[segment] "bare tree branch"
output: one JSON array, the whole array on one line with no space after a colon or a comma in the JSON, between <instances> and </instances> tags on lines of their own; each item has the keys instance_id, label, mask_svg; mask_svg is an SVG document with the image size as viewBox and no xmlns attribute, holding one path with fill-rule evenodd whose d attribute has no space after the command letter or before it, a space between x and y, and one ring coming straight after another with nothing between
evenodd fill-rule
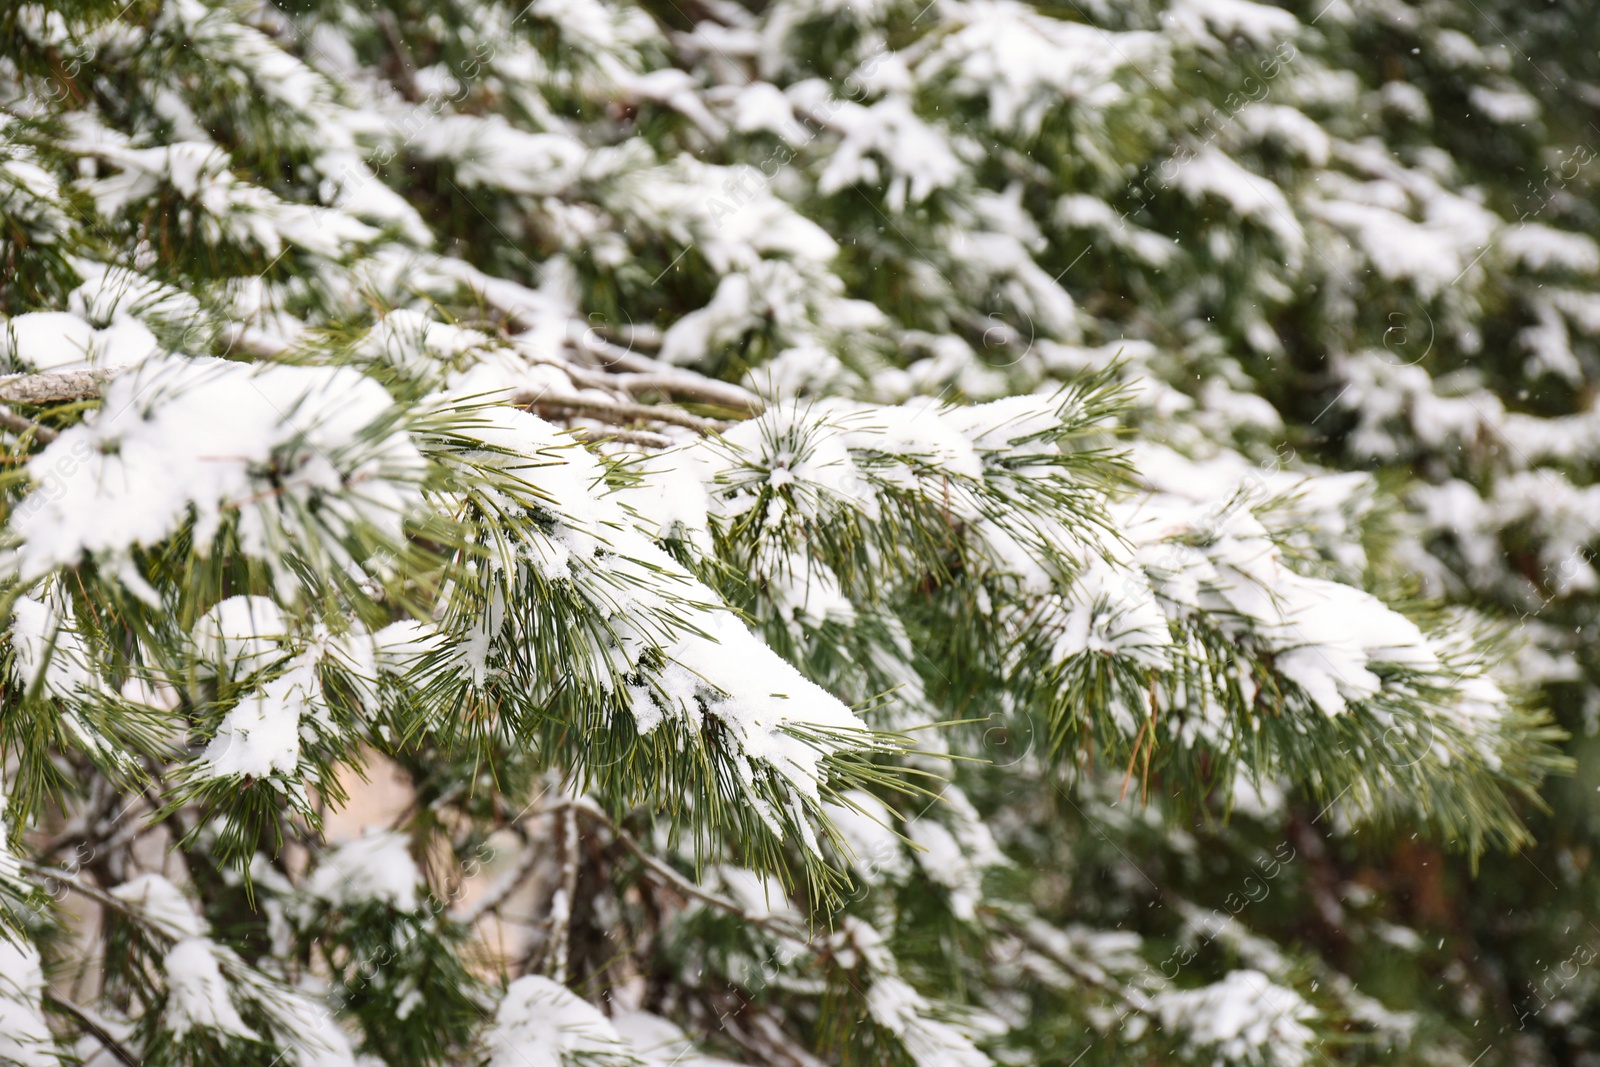
<instances>
[{"instance_id":1,"label":"bare tree branch","mask_svg":"<svg viewBox=\"0 0 1600 1067\"><path fill-rule=\"evenodd\" d=\"M593 329L577 330L575 321L568 339L578 354L589 358L594 364L607 369L615 368L623 372L616 375L616 379L631 391L652 390L700 399L738 411L758 414L766 407L759 396L740 386L710 378L681 367L676 367L601 339Z\"/></svg>"},{"instance_id":2,"label":"bare tree branch","mask_svg":"<svg viewBox=\"0 0 1600 1067\"><path fill-rule=\"evenodd\" d=\"M4 407L0 407L0 426L20 435L30 434L41 443L48 444L59 436L58 431L35 422L17 414Z\"/></svg>"},{"instance_id":3,"label":"bare tree branch","mask_svg":"<svg viewBox=\"0 0 1600 1067\"><path fill-rule=\"evenodd\" d=\"M105 1029L103 1023L95 1018L85 1009L47 989L44 993L44 1000L57 1010L72 1017L76 1022L118 1060L129 1067L140 1067L140 1061L135 1057Z\"/></svg>"},{"instance_id":4,"label":"bare tree branch","mask_svg":"<svg viewBox=\"0 0 1600 1067\"><path fill-rule=\"evenodd\" d=\"M98 397L104 384L112 376L108 371L69 371L14 375L0 378L0 403L37 405L88 400Z\"/></svg>"},{"instance_id":5,"label":"bare tree branch","mask_svg":"<svg viewBox=\"0 0 1600 1067\"><path fill-rule=\"evenodd\" d=\"M707 435L718 433L731 424L693 415L671 407L607 400L591 397L523 393L514 397L512 402L517 406L538 410L542 414L547 411L561 411L576 412L610 423L653 422L683 427Z\"/></svg>"}]
</instances>

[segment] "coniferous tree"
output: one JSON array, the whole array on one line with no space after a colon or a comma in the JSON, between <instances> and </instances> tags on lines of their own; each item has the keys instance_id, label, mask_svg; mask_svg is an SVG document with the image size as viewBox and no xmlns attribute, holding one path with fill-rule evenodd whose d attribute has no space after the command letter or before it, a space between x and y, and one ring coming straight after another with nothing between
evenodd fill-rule
<instances>
[{"instance_id":1,"label":"coniferous tree","mask_svg":"<svg viewBox=\"0 0 1600 1067\"><path fill-rule=\"evenodd\" d=\"M1600 41L1580 5L1390 0L1046 2L1003 0L533 0L69 0L0 10L0 777L0 1059L30 1064L820 1064L1559 1062L1600 1054L1592 792L1583 759L1600 724L1594 636L1600 256L1593 229ZM349 831L379 781L401 796L364 835Z\"/></svg>"}]
</instances>

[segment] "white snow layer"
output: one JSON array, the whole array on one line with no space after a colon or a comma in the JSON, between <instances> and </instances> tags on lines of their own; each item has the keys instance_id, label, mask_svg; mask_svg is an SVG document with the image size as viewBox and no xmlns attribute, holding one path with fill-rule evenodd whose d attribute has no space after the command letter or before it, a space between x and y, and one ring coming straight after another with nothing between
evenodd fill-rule
<instances>
[{"instance_id":1,"label":"white snow layer","mask_svg":"<svg viewBox=\"0 0 1600 1067\"><path fill-rule=\"evenodd\" d=\"M192 514L197 545L208 546L226 517L236 516L241 547L256 557L294 549L283 523L291 501L304 508L316 499L320 521L335 533L365 524L399 541L402 516L419 502L420 452L403 432L381 429L394 405L382 387L354 370L276 365L256 367L219 360L168 358L149 361L107 385L102 408L65 433L29 462L29 472L37 485L18 507L9 524L21 542L5 566L27 581L93 554L119 561L132 547L153 545L174 533Z\"/></svg>"},{"instance_id":2,"label":"white snow layer","mask_svg":"<svg viewBox=\"0 0 1600 1067\"><path fill-rule=\"evenodd\" d=\"M15 939L19 936L13 932L0 937L0 1062L26 1067L55 1067L60 1062L55 1053L52 1035L42 1015L41 1002L45 984L40 955L31 943Z\"/></svg>"},{"instance_id":3,"label":"white snow layer","mask_svg":"<svg viewBox=\"0 0 1600 1067\"><path fill-rule=\"evenodd\" d=\"M892 975L875 979L867 992L867 1007L874 1021L897 1035L918 1067L989 1067L991 1060L975 1046L970 1038L954 1025L933 1017L930 1013L932 1005L904 980Z\"/></svg>"},{"instance_id":4,"label":"white snow layer","mask_svg":"<svg viewBox=\"0 0 1600 1067\"><path fill-rule=\"evenodd\" d=\"M499 457L560 510L564 522L549 550L558 554L539 564L551 580L578 580L586 567L635 568L646 564L658 578L640 570L647 581L637 595L636 612L650 608L645 590L668 585L681 600L674 603L698 633L679 626L651 634L632 620L618 620L640 640L659 640L667 664L653 676L650 688L634 693L633 710L641 732L653 731L667 714L697 724L702 706L731 729L741 775L748 785L756 763L773 770L803 797L819 801L820 764L827 751L865 740L864 726L851 710L760 641L731 612L714 606L716 597L637 530L618 499L598 495L601 478L596 460L543 420L521 411L494 408L471 433L504 452ZM641 648L619 650L635 665ZM597 563L595 552L610 553Z\"/></svg>"},{"instance_id":5,"label":"white snow layer","mask_svg":"<svg viewBox=\"0 0 1600 1067\"><path fill-rule=\"evenodd\" d=\"M222 975L218 948L207 935L208 927L179 889L166 878L157 874L143 874L110 890L111 894L176 941L162 960L169 993L165 1023L179 1039L193 1029L201 1028L248 1039L257 1039L257 1034L244 1023L232 1001L228 982Z\"/></svg>"},{"instance_id":6,"label":"white snow layer","mask_svg":"<svg viewBox=\"0 0 1600 1067\"><path fill-rule=\"evenodd\" d=\"M43 372L94 369L108 370L136 364L157 351L157 340L148 327L135 318L124 318L103 329L97 329L78 315L65 312L32 312L13 317L0 324L0 356L9 356L27 370Z\"/></svg>"},{"instance_id":7,"label":"white snow layer","mask_svg":"<svg viewBox=\"0 0 1600 1067\"><path fill-rule=\"evenodd\" d=\"M371 832L359 839L342 845L322 858L307 883L307 892L336 905L349 905L375 901L387 904L400 911L415 911L419 902L418 890L423 878L409 851L409 842L405 835L395 831L380 830Z\"/></svg>"},{"instance_id":8,"label":"white snow layer","mask_svg":"<svg viewBox=\"0 0 1600 1067\"><path fill-rule=\"evenodd\" d=\"M615 1063L620 1067L630 1059L629 1050L604 1014L560 984L541 976L525 976L511 983L500 1004L486 1042L490 1052L488 1067L564 1067L568 1056L577 1061L600 1064Z\"/></svg>"},{"instance_id":9,"label":"white snow layer","mask_svg":"<svg viewBox=\"0 0 1600 1067\"><path fill-rule=\"evenodd\" d=\"M1198 989L1165 991L1156 997L1155 1009L1166 1031L1184 1035L1190 1044L1211 1052L1224 1062L1246 1062L1256 1057L1277 1067L1299 1067L1312 1061L1313 1031L1305 1024L1317 1014L1295 991L1275 984L1258 970L1235 970L1218 982Z\"/></svg>"}]
</instances>

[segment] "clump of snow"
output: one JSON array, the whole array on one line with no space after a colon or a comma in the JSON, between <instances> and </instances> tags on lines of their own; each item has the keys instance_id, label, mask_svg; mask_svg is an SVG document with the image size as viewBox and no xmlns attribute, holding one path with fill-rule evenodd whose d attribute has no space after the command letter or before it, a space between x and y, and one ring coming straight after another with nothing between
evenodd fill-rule
<instances>
[{"instance_id":1,"label":"clump of snow","mask_svg":"<svg viewBox=\"0 0 1600 1067\"><path fill-rule=\"evenodd\" d=\"M96 667L99 660L70 617L70 600L63 595L58 584L50 583L39 590L39 599L21 595L13 602L8 641L13 651L12 670L24 692L35 692L60 701L62 721L80 746L131 771L137 764L134 756L91 725L79 710L79 703L87 698L102 698L110 694Z\"/></svg>"},{"instance_id":2,"label":"clump of snow","mask_svg":"<svg viewBox=\"0 0 1600 1067\"><path fill-rule=\"evenodd\" d=\"M1525 124L1538 118L1542 109L1535 98L1516 86L1507 84L1499 87L1475 86L1468 91L1468 99L1471 105L1494 122L1504 125Z\"/></svg>"},{"instance_id":3,"label":"clump of snow","mask_svg":"<svg viewBox=\"0 0 1600 1067\"><path fill-rule=\"evenodd\" d=\"M1166 611L1176 618L1197 610L1228 632L1249 633L1273 650L1275 670L1303 689L1313 705L1330 716L1344 713L1350 704L1376 696L1384 686L1373 665L1388 664L1422 672L1441 671L1441 649L1411 621L1361 589L1334 581L1302 575L1288 566L1281 550L1253 509L1294 487L1295 476L1282 473L1241 478L1237 464L1192 464L1163 449L1144 447L1138 451L1145 472L1165 493L1135 506L1144 513L1127 513L1123 521ZM1334 486L1333 499L1350 492L1355 483Z\"/></svg>"},{"instance_id":4,"label":"clump of snow","mask_svg":"<svg viewBox=\"0 0 1600 1067\"><path fill-rule=\"evenodd\" d=\"M145 276L127 267L85 264L77 268L86 280L70 293L68 299L69 310L92 324L106 326L128 318L147 319L164 324L183 325L193 320L201 311L199 302L193 295Z\"/></svg>"},{"instance_id":5,"label":"clump of snow","mask_svg":"<svg viewBox=\"0 0 1600 1067\"><path fill-rule=\"evenodd\" d=\"M1062 225L1095 231L1096 236L1127 250L1150 266L1161 267L1168 263L1177 252L1171 240L1133 224L1098 197L1085 194L1068 194L1058 201L1054 216ZM1047 366L1054 371L1066 370L1065 358L1069 352L1075 356L1080 350L1061 352L1062 366L1052 366L1046 349ZM1078 365L1076 370L1104 364L1104 356Z\"/></svg>"},{"instance_id":6,"label":"clump of snow","mask_svg":"<svg viewBox=\"0 0 1600 1067\"><path fill-rule=\"evenodd\" d=\"M1384 108L1419 123L1427 122L1432 116L1432 110L1425 92L1409 82L1395 80L1384 83L1380 92L1381 100Z\"/></svg>"},{"instance_id":7,"label":"clump of snow","mask_svg":"<svg viewBox=\"0 0 1600 1067\"><path fill-rule=\"evenodd\" d=\"M169 358L147 362L138 373L122 375L107 387L101 409L67 431L29 462L29 471L37 484L15 512L10 526L21 542L6 565L26 581L93 555L120 561L135 547L157 544L192 518L197 546L208 547L226 517L237 516L239 540L246 553L265 558L292 551L295 534L285 527L291 516L315 511L324 528L316 533L319 543L365 525L398 542L404 515L420 502L421 454L405 433L388 427L394 404L380 385L351 369L269 365L258 367L218 360Z\"/></svg>"},{"instance_id":8,"label":"clump of snow","mask_svg":"<svg viewBox=\"0 0 1600 1067\"><path fill-rule=\"evenodd\" d=\"M663 234L684 247L693 247L719 275L739 268L748 269L765 257L786 257L823 264L831 260L839 248L827 232L774 195L761 168L745 165L725 167L706 164L683 154L669 164L626 170L616 177L615 196L607 198L607 205L624 219Z\"/></svg>"},{"instance_id":9,"label":"clump of snow","mask_svg":"<svg viewBox=\"0 0 1600 1067\"><path fill-rule=\"evenodd\" d=\"M261 1006L270 1013L275 1024L276 1036L287 1044L298 1067L371 1067L371 1060L365 1056L358 1058L351 1046L350 1038L336 1021L333 1011L307 996L280 988L261 1002Z\"/></svg>"},{"instance_id":10,"label":"clump of snow","mask_svg":"<svg viewBox=\"0 0 1600 1067\"><path fill-rule=\"evenodd\" d=\"M161 875L151 873L138 876L111 889L111 895L135 908L150 922L158 926L170 935L180 939L202 937L207 933L207 924L195 911L191 903L173 883Z\"/></svg>"},{"instance_id":11,"label":"clump of snow","mask_svg":"<svg viewBox=\"0 0 1600 1067\"><path fill-rule=\"evenodd\" d=\"M487 1041L490 1050L489 1067L563 1067L570 1060L600 1065L613 1064L621 1067L632 1059L628 1049L605 1016L564 986L541 976L523 976L510 984L497 1010Z\"/></svg>"},{"instance_id":12,"label":"clump of snow","mask_svg":"<svg viewBox=\"0 0 1600 1067\"><path fill-rule=\"evenodd\" d=\"M769 82L759 81L741 88L733 101L734 128L742 132L765 131L775 134L792 145L802 143L806 131L796 122L791 104L781 89Z\"/></svg>"},{"instance_id":13,"label":"clump of snow","mask_svg":"<svg viewBox=\"0 0 1600 1067\"><path fill-rule=\"evenodd\" d=\"M207 935L208 926L180 890L161 874L143 874L111 889L110 894L140 915L142 919L176 941L162 959L169 995L165 1017L166 1025L178 1039L197 1027L252 1040L259 1038L243 1021L231 1000L229 984L221 972L220 957L227 951L218 948Z\"/></svg>"},{"instance_id":14,"label":"clump of snow","mask_svg":"<svg viewBox=\"0 0 1600 1067\"><path fill-rule=\"evenodd\" d=\"M639 729L648 734L668 716L695 725L707 711L728 728L740 777L751 785L756 764L774 772L803 798L818 804L821 764L827 752L869 742L864 726L845 704L806 677L755 636L679 563L641 534L619 500L605 493L598 461L542 420L520 411L492 408L465 430L497 451L483 453L480 461L504 466L538 494L541 506L561 518L542 559L530 553L496 566L535 566L546 580L591 583L601 576L636 575L638 583L629 587L627 613L615 617L616 645L592 650L604 672L595 679L603 688L619 689L618 667L634 668L648 647L658 648L662 665L645 671L647 685L634 687L628 698ZM486 671L489 642L513 615L497 600L467 654L472 672ZM671 622L667 613L680 614L684 622Z\"/></svg>"},{"instance_id":15,"label":"clump of snow","mask_svg":"<svg viewBox=\"0 0 1600 1067\"><path fill-rule=\"evenodd\" d=\"M904 980L896 976L886 975L875 979L867 993L868 1010L874 1022L897 1035L914 1062L920 1067L989 1067L992 1061L976 1047L970 1038L954 1025L934 1017L931 1013L932 1005Z\"/></svg>"},{"instance_id":16,"label":"clump of snow","mask_svg":"<svg viewBox=\"0 0 1600 1067\"><path fill-rule=\"evenodd\" d=\"M1030 6L1008 0L977 0L945 6L941 15L956 27L914 65L918 80L935 83L948 78L951 90L961 97L987 96L991 122L998 127L1036 134L1049 111L1065 102L1077 102L1090 114L1122 100L1126 92L1114 79L1121 69L1147 60L1154 42L1150 34L1113 33L1081 23L1046 17Z\"/></svg>"},{"instance_id":17,"label":"clump of snow","mask_svg":"<svg viewBox=\"0 0 1600 1067\"><path fill-rule=\"evenodd\" d=\"M883 316L871 303L843 298L844 286L836 276L818 271L815 266L769 258L723 276L710 303L683 316L665 332L660 359L677 366L702 360L754 330L776 329L788 343L808 347L824 347L831 338L848 336L851 330L867 330L883 325Z\"/></svg>"},{"instance_id":18,"label":"clump of snow","mask_svg":"<svg viewBox=\"0 0 1600 1067\"><path fill-rule=\"evenodd\" d=\"M673 538L688 540L704 552L712 549L708 521L709 498L705 486L696 475L694 461L682 449L672 449L646 457L640 461L641 480L618 491L615 498L621 505L638 516L638 526L642 533L654 540Z\"/></svg>"},{"instance_id":19,"label":"clump of snow","mask_svg":"<svg viewBox=\"0 0 1600 1067\"><path fill-rule=\"evenodd\" d=\"M708 710L728 726L742 756L771 767L807 799L818 803L822 760L829 749L839 745L866 742L865 727L849 708L773 652L728 611L718 611L696 620L705 635L690 634L665 651L670 664L663 672L662 694L671 712L692 719L696 711L683 699L687 693L704 694ZM832 739L820 746L795 733L823 735Z\"/></svg>"},{"instance_id":20,"label":"clump of snow","mask_svg":"<svg viewBox=\"0 0 1600 1067\"><path fill-rule=\"evenodd\" d=\"M86 187L101 214L113 218L131 203L148 199L168 185L189 201L203 219L206 236L256 244L268 255L279 255L286 243L334 260L342 256L350 246L374 240L379 232L340 211L279 200L264 188L241 181L231 172L231 157L222 148L205 141L188 141L137 150L109 139L83 142L79 147L122 169L118 173L88 182Z\"/></svg>"},{"instance_id":21,"label":"clump of snow","mask_svg":"<svg viewBox=\"0 0 1600 1067\"><path fill-rule=\"evenodd\" d=\"M52 1034L42 1014L41 1003L45 982L38 949L12 932L9 937L0 937L0 1061L20 1067L57 1067L60 1061L56 1055Z\"/></svg>"},{"instance_id":22,"label":"clump of snow","mask_svg":"<svg viewBox=\"0 0 1600 1067\"><path fill-rule=\"evenodd\" d=\"M1257 139L1274 140L1297 153L1313 166L1321 167L1327 164L1331 151L1331 140L1321 125L1297 109L1284 105L1257 103L1245 107L1234 117L1241 129Z\"/></svg>"},{"instance_id":23,"label":"clump of snow","mask_svg":"<svg viewBox=\"0 0 1600 1067\"><path fill-rule=\"evenodd\" d=\"M409 373L420 376L430 375L439 364L450 365L466 353L490 348L493 340L481 331L462 328L433 319L413 309L399 308L390 312L374 325L362 342L362 349Z\"/></svg>"},{"instance_id":24,"label":"clump of snow","mask_svg":"<svg viewBox=\"0 0 1600 1067\"><path fill-rule=\"evenodd\" d=\"M1182 1036L1193 1047L1213 1053L1222 1061L1235 1063L1257 1058L1279 1067L1298 1067L1311 1061L1314 1033L1306 1023L1316 1017L1315 1011L1293 990L1277 985L1258 970L1235 970L1218 982L1198 989L1164 991L1156 997L1155 1009L1165 1031Z\"/></svg>"},{"instance_id":25,"label":"clump of snow","mask_svg":"<svg viewBox=\"0 0 1600 1067\"><path fill-rule=\"evenodd\" d=\"M1041 606L1040 626L1053 634L1053 656L1058 662L1087 653L1123 655L1148 666L1162 666L1172 649L1167 617L1136 575L1093 557L1068 596L1051 599Z\"/></svg>"},{"instance_id":26,"label":"clump of snow","mask_svg":"<svg viewBox=\"0 0 1600 1067\"><path fill-rule=\"evenodd\" d=\"M299 763L303 720L324 716L321 684L314 659L303 655L286 671L246 694L225 716L201 757L198 770L207 777L293 775Z\"/></svg>"},{"instance_id":27,"label":"clump of snow","mask_svg":"<svg viewBox=\"0 0 1600 1067\"><path fill-rule=\"evenodd\" d=\"M1258 782L1241 773L1234 778L1230 803L1233 812L1266 822L1280 818L1287 809L1287 796L1276 780L1264 778Z\"/></svg>"},{"instance_id":28,"label":"clump of snow","mask_svg":"<svg viewBox=\"0 0 1600 1067\"><path fill-rule=\"evenodd\" d=\"M137 319L124 318L103 329L97 329L75 314L64 312L32 312L13 317L0 324L0 356L8 357L25 370L38 372L120 368L139 363L159 350L156 340L150 329Z\"/></svg>"},{"instance_id":29,"label":"clump of snow","mask_svg":"<svg viewBox=\"0 0 1600 1067\"><path fill-rule=\"evenodd\" d=\"M235 678L243 678L272 664L282 657L288 631L285 619L277 604L269 598L258 596L235 596L221 601L199 618L194 629L193 639L200 658L200 667L204 673L218 673Z\"/></svg>"},{"instance_id":30,"label":"clump of snow","mask_svg":"<svg viewBox=\"0 0 1600 1067\"><path fill-rule=\"evenodd\" d=\"M1279 238L1292 263L1298 263L1307 246L1306 236L1282 189L1267 177L1250 172L1214 146L1207 145L1176 169L1172 184L1197 203L1210 194L1224 201L1241 217L1252 220Z\"/></svg>"},{"instance_id":31,"label":"clump of snow","mask_svg":"<svg viewBox=\"0 0 1600 1067\"><path fill-rule=\"evenodd\" d=\"M415 911L419 902L418 891L421 875L410 853L408 838L399 832L383 830L369 833L361 838L343 845L322 858L307 883L307 892L334 905L351 905L374 901L387 904L399 911Z\"/></svg>"},{"instance_id":32,"label":"clump of snow","mask_svg":"<svg viewBox=\"0 0 1600 1067\"><path fill-rule=\"evenodd\" d=\"M1245 37L1257 46L1267 46L1282 38L1291 37L1300 29L1300 24L1293 14L1280 8L1245 0L1176 0L1169 10L1166 21L1193 36L1206 37L1212 35L1224 42L1233 37Z\"/></svg>"},{"instance_id":33,"label":"clump of snow","mask_svg":"<svg viewBox=\"0 0 1600 1067\"><path fill-rule=\"evenodd\" d=\"M716 869L717 879L729 897L746 915L763 919L778 915L799 918L788 903L787 895L781 883L776 877L746 868L723 864Z\"/></svg>"},{"instance_id":34,"label":"clump of snow","mask_svg":"<svg viewBox=\"0 0 1600 1067\"><path fill-rule=\"evenodd\" d=\"M1507 257L1533 270L1548 270L1555 269L1590 274L1600 270L1600 245L1589 235L1560 230L1537 223L1525 223L1502 232L1499 241L1500 247Z\"/></svg>"},{"instance_id":35,"label":"clump of snow","mask_svg":"<svg viewBox=\"0 0 1600 1067\"><path fill-rule=\"evenodd\" d=\"M431 625L412 620L405 620L387 626L373 635L375 663L378 670L387 674L406 675L422 665L422 661L440 651L443 642L439 631Z\"/></svg>"},{"instance_id":36,"label":"clump of snow","mask_svg":"<svg viewBox=\"0 0 1600 1067\"><path fill-rule=\"evenodd\" d=\"M927 817L909 822L907 834L918 848L916 859L930 879L950 890L951 909L963 921L973 921L981 894L980 873L968 858L952 833L942 825Z\"/></svg>"},{"instance_id":37,"label":"clump of snow","mask_svg":"<svg viewBox=\"0 0 1600 1067\"><path fill-rule=\"evenodd\" d=\"M1386 155L1381 156L1368 145L1340 145L1341 153L1353 163L1378 175L1376 181L1358 182L1333 174L1307 206L1312 214L1353 235L1369 263L1385 278L1410 280L1424 300L1457 282L1474 264L1502 227L1499 217L1468 198L1451 193L1423 174L1402 168ZM1409 212L1419 213L1421 221L1413 221Z\"/></svg>"},{"instance_id":38,"label":"clump of snow","mask_svg":"<svg viewBox=\"0 0 1600 1067\"><path fill-rule=\"evenodd\" d=\"M545 195L561 192L578 179L589 151L575 139L564 134L530 133L515 129L499 116L450 115L430 118L409 142L422 158L449 160L456 167L456 180L465 187L486 185L517 193Z\"/></svg>"},{"instance_id":39,"label":"clump of snow","mask_svg":"<svg viewBox=\"0 0 1600 1067\"><path fill-rule=\"evenodd\" d=\"M91 669L92 658L81 636L62 616L56 597L40 600L22 595L14 602L10 633L10 643L15 654L11 669L25 691L41 684L45 692L55 697L68 698L98 689L99 685Z\"/></svg>"},{"instance_id":40,"label":"clump of snow","mask_svg":"<svg viewBox=\"0 0 1600 1067\"><path fill-rule=\"evenodd\" d=\"M955 184L966 171L941 128L929 125L914 114L907 99L892 96L868 107L846 101L828 120L845 134L818 180L818 191L827 196L854 185L877 186L887 179L886 204L896 214L927 199L935 191Z\"/></svg>"},{"instance_id":41,"label":"clump of snow","mask_svg":"<svg viewBox=\"0 0 1600 1067\"><path fill-rule=\"evenodd\" d=\"M1486 64L1485 55L1476 42L1466 34L1454 29L1439 29L1433 33L1429 46L1429 57L1447 67L1458 69L1481 68Z\"/></svg>"},{"instance_id":42,"label":"clump of snow","mask_svg":"<svg viewBox=\"0 0 1600 1067\"><path fill-rule=\"evenodd\" d=\"M166 1011L167 1026L179 1040L194 1028L201 1028L251 1040L259 1040L258 1035L244 1023L229 995L229 986L221 973L216 947L209 938L191 937L180 941L169 950L163 960L169 995Z\"/></svg>"},{"instance_id":43,"label":"clump of snow","mask_svg":"<svg viewBox=\"0 0 1600 1067\"><path fill-rule=\"evenodd\" d=\"M612 1015L611 1023L620 1037L629 1047L629 1051L642 1059L645 1063L662 1067L740 1067L731 1061L700 1055L682 1029L662 1017L643 1011L626 1011Z\"/></svg>"}]
</instances>

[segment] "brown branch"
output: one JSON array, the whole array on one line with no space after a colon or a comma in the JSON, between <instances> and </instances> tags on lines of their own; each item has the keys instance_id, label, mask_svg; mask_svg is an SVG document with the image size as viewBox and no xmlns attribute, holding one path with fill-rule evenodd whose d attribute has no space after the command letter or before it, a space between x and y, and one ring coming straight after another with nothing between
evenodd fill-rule
<instances>
[{"instance_id":1,"label":"brown branch","mask_svg":"<svg viewBox=\"0 0 1600 1067\"><path fill-rule=\"evenodd\" d=\"M578 331L569 330L569 340L576 352L604 368L615 368L626 373L617 373L615 381L631 391L651 390L696 398L736 411L760 414L766 405L757 395L740 386L710 378L686 369L674 366L598 338L593 330Z\"/></svg>"},{"instance_id":2,"label":"brown branch","mask_svg":"<svg viewBox=\"0 0 1600 1067\"><path fill-rule=\"evenodd\" d=\"M140 1067L140 1061L135 1057L84 1009L47 989L42 997L55 1008L63 1013L72 1017L81 1027L98 1041L106 1050L127 1067Z\"/></svg>"},{"instance_id":3,"label":"brown branch","mask_svg":"<svg viewBox=\"0 0 1600 1067\"><path fill-rule=\"evenodd\" d=\"M575 428L584 435L586 441L598 443L609 441L613 441L653 448L669 449L674 443L672 439L660 434L649 431L629 430L619 428L601 431L586 427Z\"/></svg>"},{"instance_id":4,"label":"brown branch","mask_svg":"<svg viewBox=\"0 0 1600 1067\"><path fill-rule=\"evenodd\" d=\"M760 398L737 386L708 378L701 378L658 371L656 372L622 373L614 376L615 383L632 393L651 391L696 399L743 413L759 414L766 408Z\"/></svg>"},{"instance_id":5,"label":"brown branch","mask_svg":"<svg viewBox=\"0 0 1600 1067\"><path fill-rule=\"evenodd\" d=\"M562 812L561 861L563 876L560 892L563 907L558 911L552 907L550 941L554 957L551 976L558 983L566 983L571 953L579 874L579 840L576 805L568 804Z\"/></svg>"},{"instance_id":6,"label":"brown branch","mask_svg":"<svg viewBox=\"0 0 1600 1067\"><path fill-rule=\"evenodd\" d=\"M8 409L0 406L0 427L11 431L19 436L30 434L40 443L48 444L56 439L59 435L58 431L16 414Z\"/></svg>"},{"instance_id":7,"label":"brown branch","mask_svg":"<svg viewBox=\"0 0 1600 1067\"><path fill-rule=\"evenodd\" d=\"M396 70L393 81L407 102L416 103L422 98L415 76L416 65L406 44L393 14L385 10L377 13L376 19L393 54Z\"/></svg>"},{"instance_id":8,"label":"brown branch","mask_svg":"<svg viewBox=\"0 0 1600 1067\"><path fill-rule=\"evenodd\" d=\"M482 896L460 915L460 921L470 927L490 913L495 913L534 870L546 853L530 841L524 840L523 851L515 866L495 883L486 889Z\"/></svg>"},{"instance_id":9,"label":"brown branch","mask_svg":"<svg viewBox=\"0 0 1600 1067\"><path fill-rule=\"evenodd\" d=\"M0 378L0 403L37 405L97 399L104 384L112 376L107 371L64 371L33 374L23 374Z\"/></svg>"},{"instance_id":10,"label":"brown branch","mask_svg":"<svg viewBox=\"0 0 1600 1067\"><path fill-rule=\"evenodd\" d=\"M514 397L512 401L515 406L546 411L567 411L579 413L609 423L654 422L683 427L705 435L715 434L726 428L727 424L693 415L671 407L576 396L559 396L523 393Z\"/></svg>"},{"instance_id":11,"label":"brown branch","mask_svg":"<svg viewBox=\"0 0 1600 1067\"><path fill-rule=\"evenodd\" d=\"M641 422L677 426L708 435L724 430L729 423L690 414L674 407L581 396L555 396L524 393L512 398L513 405L545 412L578 414L617 426ZM112 374L105 371L68 371L17 375L0 378L0 404L40 405L96 399ZM744 405L743 410L759 411L740 400L739 387L727 386L728 393L717 388L727 383L700 382L671 375L630 375L616 375L616 387L674 391L718 404ZM0 426L20 433L31 432L44 444L56 438L57 432L0 407ZM608 435L624 442L659 448L670 447L670 439L647 430L624 430ZM609 386L611 376L599 376ZM748 397L759 405L759 399Z\"/></svg>"},{"instance_id":12,"label":"brown branch","mask_svg":"<svg viewBox=\"0 0 1600 1067\"><path fill-rule=\"evenodd\" d=\"M558 363L576 385L631 395L653 392L690 398L744 415L759 414L766 407L759 397L738 386L669 368L655 368L639 372L627 372L612 374L584 369L569 362Z\"/></svg>"}]
</instances>

